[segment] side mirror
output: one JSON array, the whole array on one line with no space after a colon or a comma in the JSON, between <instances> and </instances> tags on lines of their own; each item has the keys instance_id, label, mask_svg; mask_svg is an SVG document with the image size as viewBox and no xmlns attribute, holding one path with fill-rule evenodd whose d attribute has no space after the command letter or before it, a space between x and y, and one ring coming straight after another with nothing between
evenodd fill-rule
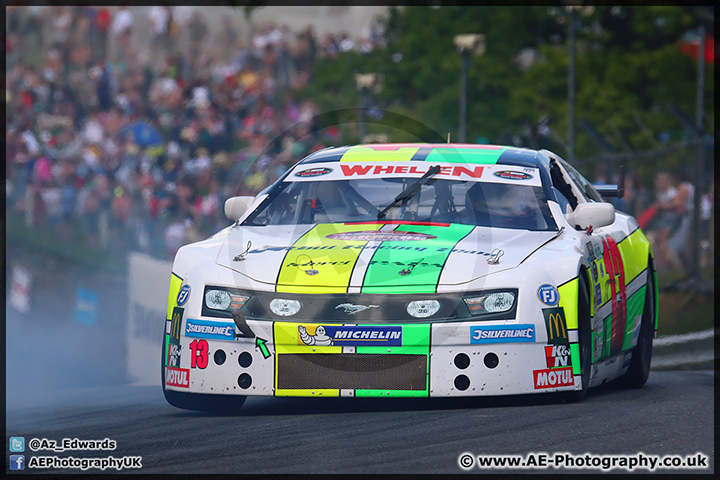
<instances>
[{"instance_id":1,"label":"side mirror","mask_svg":"<svg viewBox=\"0 0 720 480\"><path fill-rule=\"evenodd\" d=\"M224 213L228 219L234 222L241 218L246 212L253 202L255 197L249 196L235 196L227 199L224 206Z\"/></svg>"},{"instance_id":2,"label":"side mirror","mask_svg":"<svg viewBox=\"0 0 720 480\"><path fill-rule=\"evenodd\" d=\"M615 209L613 205L609 203L579 203L575 210L566 214L566 218L570 225L585 230L591 226L598 228L612 224L615 220Z\"/></svg>"}]
</instances>

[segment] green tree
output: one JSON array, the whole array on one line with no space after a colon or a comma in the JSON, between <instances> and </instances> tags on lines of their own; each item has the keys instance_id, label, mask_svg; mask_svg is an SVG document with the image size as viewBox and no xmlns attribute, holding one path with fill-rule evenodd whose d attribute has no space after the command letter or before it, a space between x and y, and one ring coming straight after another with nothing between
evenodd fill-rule
<instances>
[{"instance_id":1,"label":"green tree","mask_svg":"<svg viewBox=\"0 0 720 480\"><path fill-rule=\"evenodd\" d=\"M424 123L444 136L448 131L457 139L459 89L461 60L452 43L454 34L483 33L486 39L486 54L472 59L468 74L468 102L467 137L470 142L483 136L493 143L512 143L514 138L523 146L549 148L565 156L567 138L568 14L560 7L522 6L439 7L409 6L390 9L385 21L386 46L365 55L352 52L341 54L337 60L321 59L317 61L314 80L303 93L316 99L323 110L360 106L360 96L355 87L354 73L376 72L384 76L383 92L372 95L373 103L381 108L405 114ZM649 149L657 146L659 134L664 133L664 141L681 142L687 135L682 125L667 109L671 101L691 116L695 108L696 60L682 54L679 42L683 35L695 27L696 22L685 8L670 6L644 7L605 7L597 7L589 17L579 16L576 57L576 157L591 157L602 150L596 141L579 127L579 120L588 120L616 151ZM524 127L536 127L544 117L551 132L549 137L525 136ZM708 64L706 72L707 105L712 103L714 72L712 64ZM515 57L523 50L535 53L535 61L523 69ZM409 140L398 133L402 125L389 136L392 141ZM384 127L370 126L368 132L381 131ZM714 122L713 112L708 108L709 124Z\"/></svg>"}]
</instances>

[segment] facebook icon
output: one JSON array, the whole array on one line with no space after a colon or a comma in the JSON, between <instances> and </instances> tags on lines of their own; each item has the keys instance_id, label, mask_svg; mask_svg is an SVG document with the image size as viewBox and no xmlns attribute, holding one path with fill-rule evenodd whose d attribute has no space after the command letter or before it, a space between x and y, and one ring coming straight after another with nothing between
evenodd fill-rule
<instances>
[{"instance_id":1,"label":"facebook icon","mask_svg":"<svg viewBox=\"0 0 720 480\"><path fill-rule=\"evenodd\" d=\"M25 459L24 455L11 455L10 458L10 470L24 470L25 466Z\"/></svg>"}]
</instances>

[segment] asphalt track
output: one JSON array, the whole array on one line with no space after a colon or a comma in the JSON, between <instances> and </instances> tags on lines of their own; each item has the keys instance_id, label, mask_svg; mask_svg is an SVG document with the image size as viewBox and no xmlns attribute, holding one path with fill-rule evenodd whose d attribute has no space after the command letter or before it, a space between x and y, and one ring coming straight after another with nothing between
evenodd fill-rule
<instances>
[{"instance_id":1,"label":"asphalt track","mask_svg":"<svg viewBox=\"0 0 720 480\"><path fill-rule=\"evenodd\" d=\"M593 389L581 403L564 403L549 395L536 396L450 399L335 399L249 398L238 416L214 416L176 409L166 404L159 387L109 386L62 389L23 403L21 391L8 391L6 418L6 443L10 436L24 436L27 444L34 438L60 441L64 438L87 440L108 438L118 443L114 451L33 452L26 448L26 461L39 454L81 458L142 456L142 470L123 470L132 473L410 473L464 473L457 461L463 452L474 456L572 453L602 455L644 454L651 455L692 455L699 452L709 457L707 470L658 470L662 473L714 473L714 373L710 371L653 371L646 387L636 390L620 390L605 386ZM467 473L555 473L559 470L481 470L476 466ZM601 473L601 469L568 469L564 472ZM33 472L81 473L77 470L53 469ZM635 473L649 473L641 468Z\"/></svg>"}]
</instances>

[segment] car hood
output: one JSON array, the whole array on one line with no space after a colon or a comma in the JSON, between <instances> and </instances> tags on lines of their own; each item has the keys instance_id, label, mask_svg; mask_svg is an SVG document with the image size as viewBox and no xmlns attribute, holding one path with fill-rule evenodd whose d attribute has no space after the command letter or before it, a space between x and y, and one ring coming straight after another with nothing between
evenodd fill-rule
<instances>
[{"instance_id":1,"label":"car hood","mask_svg":"<svg viewBox=\"0 0 720 480\"><path fill-rule=\"evenodd\" d=\"M555 236L556 232L503 229L465 225L412 222L373 222L278 226L244 226L232 228L220 248L216 262L258 282L277 286L276 291L299 293L434 293L439 285L459 285L495 272L516 267L535 250ZM489 262L495 255L498 263Z\"/></svg>"}]
</instances>

